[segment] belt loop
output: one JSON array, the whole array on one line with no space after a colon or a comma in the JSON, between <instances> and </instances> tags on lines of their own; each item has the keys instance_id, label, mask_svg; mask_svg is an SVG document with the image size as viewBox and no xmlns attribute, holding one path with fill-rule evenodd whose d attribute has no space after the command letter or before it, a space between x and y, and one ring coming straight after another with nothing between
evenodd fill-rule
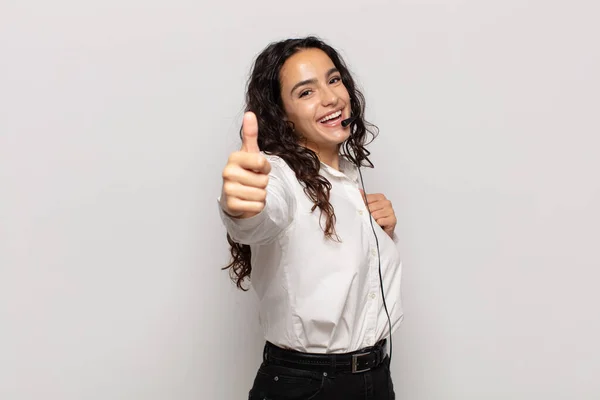
<instances>
[{"instance_id":1,"label":"belt loop","mask_svg":"<svg viewBox=\"0 0 600 400\"><path fill-rule=\"evenodd\" d=\"M337 354L333 354L331 366L331 370L330 372L332 376L333 376L336 371L337 363Z\"/></svg>"}]
</instances>

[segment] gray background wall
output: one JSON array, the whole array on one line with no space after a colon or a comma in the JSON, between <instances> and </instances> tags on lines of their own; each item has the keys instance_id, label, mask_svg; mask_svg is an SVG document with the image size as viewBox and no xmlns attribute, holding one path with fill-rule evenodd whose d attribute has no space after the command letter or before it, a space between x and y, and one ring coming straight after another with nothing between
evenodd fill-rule
<instances>
[{"instance_id":1,"label":"gray background wall","mask_svg":"<svg viewBox=\"0 0 600 400\"><path fill-rule=\"evenodd\" d=\"M0 399L145 399L245 399L259 361L262 344L253 293L238 293L220 268L229 258L216 207L221 171L229 152L237 148L245 80L254 56L270 41L314 32L342 51L368 98L368 116L382 131L371 147L376 169L365 174L368 192L384 192L395 203L404 264L405 323L395 339L393 370L399 400L491 399L600 399L600 325L598 311L600 195L599 133L600 7L596 1L459 1L278 1L226 2L111 0L88 2L0 1Z\"/></svg>"}]
</instances>

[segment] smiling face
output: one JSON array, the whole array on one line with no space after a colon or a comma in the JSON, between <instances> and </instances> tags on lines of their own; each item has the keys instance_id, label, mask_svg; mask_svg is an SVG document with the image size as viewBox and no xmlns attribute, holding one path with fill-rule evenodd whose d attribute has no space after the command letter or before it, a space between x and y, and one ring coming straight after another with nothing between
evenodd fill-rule
<instances>
[{"instance_id":1,"label":"smiling face","mask_svg":"<svg viewBox=\"0 0 600 400\"><path fill-rule=\"evenodd\" d=\"M286 60L280 72L281 96L287 119L294 124L296 133L301 137L303 145L319 154L337 154L339 146L349 137L350 127L342 128L341 121L350 117L350 95L342 82L340 73L326 53L319 49L310 48L299 51Z\"/></svg>"}]
</instances>

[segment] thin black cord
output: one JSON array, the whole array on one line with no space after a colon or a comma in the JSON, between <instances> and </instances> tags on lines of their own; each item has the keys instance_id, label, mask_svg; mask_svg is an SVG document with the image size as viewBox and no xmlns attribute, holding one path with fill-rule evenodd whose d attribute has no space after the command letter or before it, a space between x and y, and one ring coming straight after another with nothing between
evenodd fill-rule
<instances>
[{"instance_id":1,"label":"thin black cord","mask_svg":"<svg viewBox=\"0 0 600 400\"><path fill-rule=\"evenodd\" d=\"M383 302L384 308L386 312L387 317L389 326L390 355L390 363L391 365L392 353L392 338L391 333L392 329L391 320L388 310L386 302L383 284L382 274L381 267L381 260L379 244L378 238L373 224L373 218L370 209L365 198L366 207L369 213L371 227L375 238L378 256L378 264L379 270L380 286ZM360 177L362 188L366 197L366 192L362 175L360 166L359 165L358 170Z\"/></svg>"}]
</instances>

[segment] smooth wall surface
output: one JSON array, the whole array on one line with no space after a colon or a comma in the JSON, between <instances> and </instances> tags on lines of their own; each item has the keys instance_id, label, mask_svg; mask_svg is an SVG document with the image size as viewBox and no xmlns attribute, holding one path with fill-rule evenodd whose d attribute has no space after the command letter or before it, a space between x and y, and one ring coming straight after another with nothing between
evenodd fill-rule
<instances>
[{"instance_id":1,"label":"smooth wall surface","mask_svg":"<svg viewBox=\"0 0 600 400\"><path fill-rule=\"evenodd\" d=\"M229 152L237 148L245 82L253 57L272 40L312 33L324 38L341 51L367 96L368 116L382 131L370 148L376 168L364 174L368 191L385 193L395 204L404 265L404 324L394 339L393 373L398 400L459 400L600 399L599 251L600 239L600 119L600 29L597 23L600 7L596 1L368 1L348 0L285 2L270 0L232 2L111 0L86 2L59 0L51 2L2 0L0 9L0 398L4 400L245 399L261 356L262 341L253 293L237 292L220 267L228 261L225 234L217 215L220 174Z\"/></svg>"}]
</instances>

